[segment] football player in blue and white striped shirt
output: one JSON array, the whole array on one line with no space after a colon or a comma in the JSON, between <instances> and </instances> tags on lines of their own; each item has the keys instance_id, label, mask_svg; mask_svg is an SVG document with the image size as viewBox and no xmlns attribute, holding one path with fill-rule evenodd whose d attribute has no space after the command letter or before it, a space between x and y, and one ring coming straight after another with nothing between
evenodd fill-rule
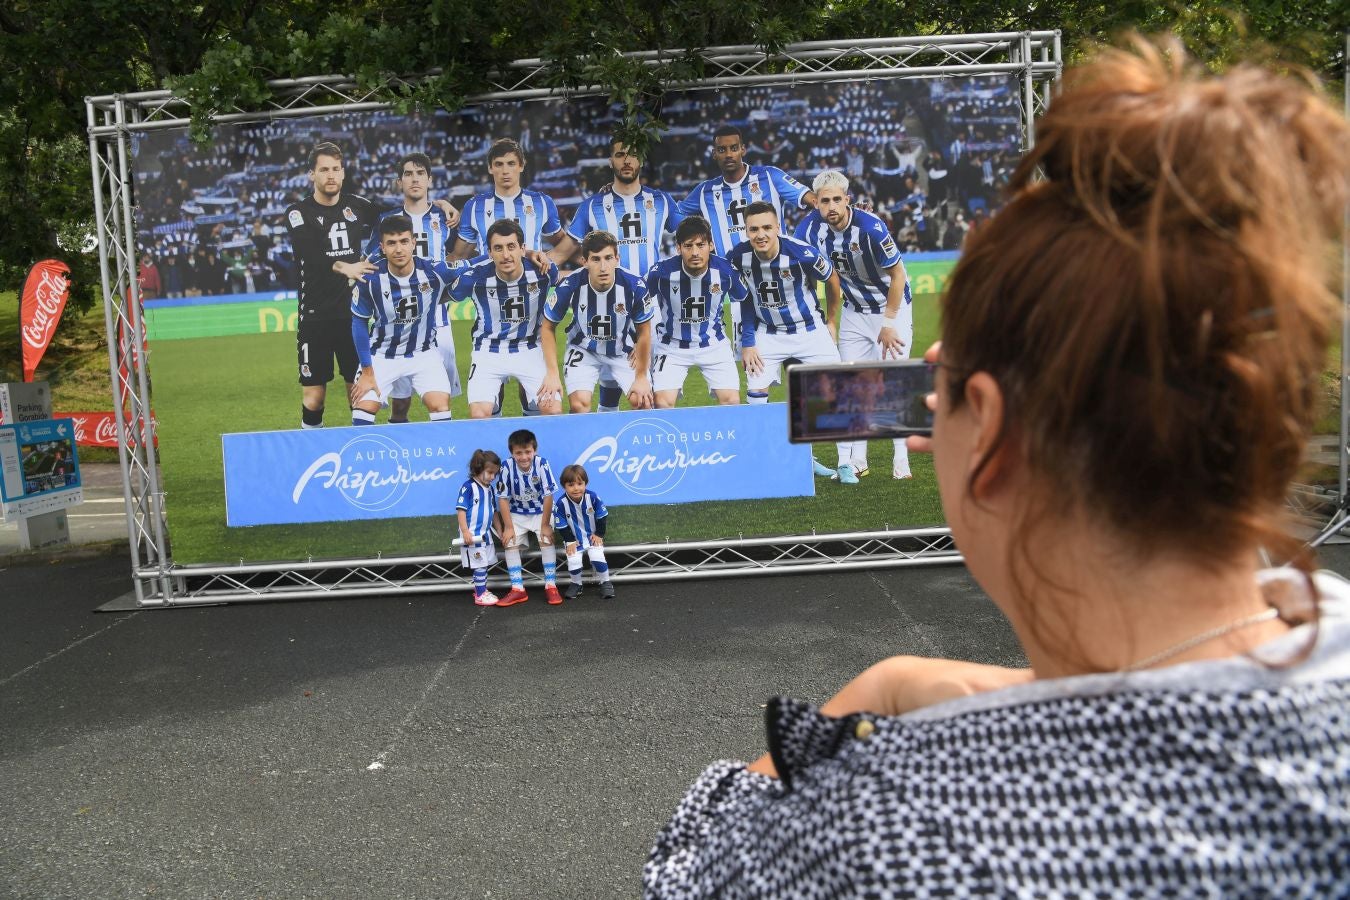
<instances>
[{"instance_id":1,"label":"football player in blue and white striped shirt","mask_svg":"<svg viewBox=\"0 0 1350 900\"><path fill-rule=\"evenodd\" d=\"M487 589L487 569L495 555L492 546L493 521L498 511L497 493L493 485L501 465L500 457L493 451L480 449L474 452L469 463L470 478L465 481L458 494L456 513L462 543L461 554L462 566L473 569L474 603L480 606L498 605L498 598Z\"/></svg>"},{"instance_id":2,"label":"football player in blue and white striped shirt","mask_svg":"<svg viewBox=\"0 0 1350 900\"><path fill-rule=\"evenodd\" d=\"M519 144L509 138L495 141L488 151L488 165L494 188L475 195L465 206L459 228L455 257L461 259L489 253L488 232L494 222L509 220L518 222L522 229L524 250L542 250L545 239L551 244L561 238L562 228L555 202L547 194L523 188L521 180L525 167L524 153Z\"/></svg>"},{"instance_id":3,"label":"football player in blue and white striped shirt","mask_svg":"<svg viewBox=\"0 0 1350 900\"><path fill-rule=\"evenodd\" d=\"M805 363L840 362L835 330L840 301L839 278L828 259L806 243L780 233L777 215L771 204L756 201L746 211L748 240L734 248L728 259L744 279L750 299L743 303L742 356L747 378L747 401L752 404L767 404L769 387L779 379L782 364L790 358ZM828 311L821 311L816 289L824 281ZM846 466L852 444L838 443L842 468ZM857 483L844 478L841 470L840 477L844 483Z\"/></svg>"},{"instance_id":4,"label":"football player in blue and white striped shirt","mask_svg":"<svg viewBox=\"0 0 1350 900\"><path fill-rule=\"evenodd\" d=\"M563 389L556 357L556 330L570 310L565 363L570 408L573 413L589 412L595 384L605 377L618 383L635 409L648 409L652 404L650 365L652 307L642 278L618 267L617 238L605 231L591 231L582 241L583 268L562 279L551 302L545 307L541 341L547 373L542 390L545 394Z\"/></svg>"},{"instance_id":5,"label":"football player in blue and white striped shirt","mask_svg":"<svg viewBox=\"0 0 1350 900\"><path fill-rule=\"evenodd\" d=\"M352 297L352 339L362 369L351 389L352 425L372 425L376 414L394 383L405 378L422 398L432 421L449 419L450 383L437 348L437 309L445 289L458 276L444 263L433 263L414 255L415 246L411 221L403 215L384 218L379 225L382 260L356 283ZM375 325L368 329L367 321L373 317Z\"/></svg>"},{"instance_id":6,"label":"football player in blue and white striped shirt","mask_svg":"<svg viewBox=\"0 0 1350 900\"><path fill-rule=\"evenodd\" d=\"M619 266L642 277L661 260L662 235L673 234L683 217L674 198L667 192L642 185L640 178L642 159L629 152L624 142L611 141L610 163L614 178L610 186L583 201L567 227L564 236L548 256L563 267L577 251L586 234L596 230L609 232L617 238Z\"/></svg>"},{"instance_id":7,"label":"football player in blue and white striped shirt","mask_svg":"<svg viewBox=\"0 0 1350 900\"><path fill-rule=\"evenodd\" d=\"M908 358L913 340L912 291L898 247L883 221L869 212L851 207L848 177L838 170L824 170L813 180L813 188L817 196L817 209L801 221L795 236L820 250L832 262L838 275L844 303L838 331L840 355L844 361ZM868 471L867 440L853 442L850 458L840 460L841 467L847 462L859 477ZM897 439L894 443L893 478L902 479L911 477L906 441Z\"/></svg>"},{"instance_id":8,"label":"football player in blue and white striped shirt","mask_svg":"<svg viewBox=\"0 0 1350 900\"><path fill-rule=\"evenodd\" d=\"M683 215L700 214L710 222L718 256L727 256L733 247L747 238L745 216L748 205L757 202L766 202L772 206L780 223L785 221L785 207L795 209L815 206L815 196L810 190L777 167L746 164L743 159L747 146L741 130L734 125L722 125L713 134L712 154L723 175L698 184L680 204L679 209ZM732 303L733 343L738 351L740 317L739 306Z\"/></svg>"},{"instance_id":9,"label":"football player in blue and white striped shirt","mask_svg":"<svg viewBox=\"0 0 1350 900\"><path fill-rule=\"evenodd\" d=\"M556 586L556 550L553 544L553 496L558 486L547 460L537 454L537 438L530 430L521 429L511 433L507 441L512 460L501 469L496 485L503 528L502 533L508 572L512 586L511 592L498 601L498 606L508 606L528 599L523 583L522 549L529 547L528 534L534 533L540 548L547 602L552 606L563 602Z\"/></svg>"},{"instance_id":10,"label":"football player in blue and white striped shirt","mask_svg":"<svg viewBox=\"0 0 1350 900\"><path fill-rule=\"evenodd\" d=\"M445 199L430 200L429 194L431 183L431 160L425 153L409 153L399 159L396 169L397 177L396 186L403 196L402 206L382 213L381 219L403 214L412 222L416 256L434 262L444 262L454 245L454 230L460 219L460 212ZM449 304L438 304L438 348L449 380L451 397L458 396L462 390L451 329ZM390 423L407 422L412 393L411 383L401 378L389 389ZM376 261L380 254L378 226L365 250L366 257Z\"/></svg>"},{"instance_id":11,"label":"football player in blue and white striped shirt","mask_svg":"<svg viewBox=\"0 0 1350 900\"><path fill-rule=\"evenodd\" d=\"M589 558L593 569L601 582L601 598L612 599L615 594L603 548L606 529L607 508L596 493L588 489L588 474L582 465L572 464L563 468L560 478L563 488L554 495L554 522L555 534L564 544L569 574L569 585L564 592L566 599L574 599L581 594L583 551Z\"/></svg>"},{"instance_id":12,"label":"football player in blue and white striped shirt","mask_svg":"<svg viewBox=\"0 0 1350 900\"><path fill-rule=\"evenodd\" d=\"M477 306L477 318L472 332L473 350L467 391L471 418L490 418L502 384L514 377L523 389L525 402L544 415L561 413L561 393L542 391L547 370L538 340L542 310L558 277L558 268L549 261L546 273L524 265L524 236L520 224L507 218L493 222L487 231L490 258L468 267L449 288L454 299L472 299Z\"/></svg>"},{"instance_id":13,"label":"football player in blue and white striped shirt","mask_svg":"<svg viewBox=\"0 0 1350 900\"><path fill-rule=\"evenodd\" d=\"M697 367L722 406L740 403L740 379L731 344L724 330L722 311L724 297L738 307L748 296L739 272L725 259L714 255L710 224L700 215L692 215L680 223L676 233L678 255L662 261L647 274L646 282L649 299L658 309L657 337L653 354L653 386L657 408L674 408L690 368Z\"/></svg>"}]
</instances>

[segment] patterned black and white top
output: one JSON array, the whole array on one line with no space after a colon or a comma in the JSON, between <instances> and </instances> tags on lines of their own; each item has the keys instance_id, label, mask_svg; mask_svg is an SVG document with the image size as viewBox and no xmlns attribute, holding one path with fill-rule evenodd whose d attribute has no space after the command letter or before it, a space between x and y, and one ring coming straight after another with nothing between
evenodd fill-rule
<instances>
[{"instance_id":1,"label":"patterned black and white top","mask_svg":"<svg viewBox=\"0 0 1350 900\"><path fill-rule=\"evenodd\" d=\"M796 898L883 897L1350 897L1350 585L1330 575L1317 576L1322 611L1315 649L1305 661L1282 669L1261 662L1288 658L1311 637L1310 626L1301 626L1245 658L1198 662L1142 672L1046 680L934 706L899 717L825 717L808 704L777 697L768 708L769 743L782 781L751 773L739 762L717 761L697 779L658 838L644 871L644 895L651 898L734 897ZM1268 591L1297 584L1279 573L1261 574Z\"/></svg>"}]
</instances>

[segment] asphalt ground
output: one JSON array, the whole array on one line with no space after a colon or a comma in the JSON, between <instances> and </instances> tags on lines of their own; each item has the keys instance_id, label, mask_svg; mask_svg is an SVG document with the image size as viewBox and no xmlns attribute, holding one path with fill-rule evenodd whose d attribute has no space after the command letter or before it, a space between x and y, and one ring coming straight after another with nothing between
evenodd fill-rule
<instances>
[{"instance_id":1,"label":"asphalt ground","mask_svg":"<svg viewBox=\"0 0 1350 900\"><path fill-rule=\"evenodd\" d=\"M95 608L128 590L128 559L119 554L7 563L0 581L0 897L362 897L634 897L651 840L691 780L712 759L754 757L763 749L762 703L776 692L822 701L869 663L893 653L940 655L1007 664L1022 662L1005 620L959 566L621 586L616 601L597 600L595 589L555 609L538 597L516 608L479 610L464 593L95 613ZM1350 572L1350 551L1343 544L1323 554L1330 567Z\"/></svg>"}]
</instances>

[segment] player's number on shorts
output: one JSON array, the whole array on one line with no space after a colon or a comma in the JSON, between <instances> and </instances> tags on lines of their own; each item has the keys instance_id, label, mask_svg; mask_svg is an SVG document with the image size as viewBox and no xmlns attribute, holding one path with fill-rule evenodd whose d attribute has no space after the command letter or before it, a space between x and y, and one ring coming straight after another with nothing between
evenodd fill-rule
<instances>
[{"instance_id":1,"label":"player's number on shorts","mask_svg":"<svg viewBox=\"0 0 1350 900\"><path fill-rule=\"evenodd\" d=\"M416 296L408 296L398 300L395 306L395 321L402 323L408 323L416 321L420 314L420 303Z\"/></svg>"},{"instance_id":2,"label":"player's number on shorts","mask_svg":"<svg viewBox=\"0 0 1350 900\"><path fill-rule=\"evenodd\" d=\"M580 365L583 359L583 352L577 349L572 349L567 352L564 364L566 369L573 369Z\"/></svg>"},{"instance_id":3,"label":"player's number on shorts","mask_svg":"<svg viewBox=\"0 0 1350 900\"><path fill-rule=\"evenodd\" d=\"M614 336L614 326L612 317L605 315L595 315L588 320L587 331L590 336L598 340L612 340Z\"/></svg>"},{"instance_id":4,"label":"player's number on shorts","mask_svg":"<svg viewBox=\"0 0 1350 900\"><path fill-rule=\"evenodd\" d=\"M307 365L309 362L309 353L308 342L304 342L299 345L300 353L300 359L301 363Z\"/></svg>"}]
</instances>

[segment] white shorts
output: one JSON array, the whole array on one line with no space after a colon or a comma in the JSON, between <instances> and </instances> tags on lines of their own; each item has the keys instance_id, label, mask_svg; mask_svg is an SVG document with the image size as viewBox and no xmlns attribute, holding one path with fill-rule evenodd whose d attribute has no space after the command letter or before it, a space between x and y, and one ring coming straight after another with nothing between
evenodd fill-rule
<instances>
[{"instance_id":1,"label":"white shorts","mask_svg":"<svg viewBox=\"0 0 1350 900\"><path fill-rule=\"evenodd\" d=\"M520 514L512 511L510 515L515 537L512 542L508 544L508 548L526 548L529 543L527 535L534 534L540 547L544 546L542 535L542 529L543 519L542 514Z\"/></svg>"},{"instance_id":2,"label":"white shorts","mask_svg":"<svg viewBox=\"0 0 1350 900\"><path fill-rule=\"evenodd\" d=\"M472 569L483 568L488 568L496 562L497 558L495 546L490 538L486 540L477 542L471 547L467 545L461 545L461 563L463 567Z\"/></svg>"},{"instance_id":3,"label":"white shorts","mask_svg":"<svg viewBox=\"0 0 1350 900\"><path fill-rule=\"evenodd\" d=\"M682 389L690 368L697 367L701 372L710 390L740 390L740 376L733 357L731 344L727 341L718 341L704 348L682 348L677 345L658 344L653 347L653 390L658 392Z\"/></svg>"},{"instance_id":4,"label":"white shorts","mask_svg":"<svg viewBox=\"0 0 1350 900\"><path fill-rule=\"evenodd\" d=\"M839 329L839 350L842 361L882 360L882 350L877 340L885 317L883 313L861 313L846 305L842 312ZM906 346L900 357L908 359L913 342L912 320L907 335L902 324L899 336Z\"/></svg>"},{"instance_id":5,"label":"white shorts","mask_svg":"<svg viewBox=\"0 0 1350 900\"><path fill-rule=\"evenodd\" d=\"M438 343L435 350L439 355L443 363L450 386L449 394L453 397L461 395L463 392L452 335L446 334L444 344ZM409 380L405 378L401 378L390 387L388 399L403 399L410 398L413 393L413 388ZM448 330L449 326L441 326ZM438 333L438 341L442 340Z\"/></svg>"},{"instance_id":6,"label":"white shorts","mask_svg":"<svg viewBox=\"0 0 1350 900\"><path fill-rule=\"evenodd\" d=\"M822 325L813 330L789 334L780 332L772 334L759 330L756 335L756 348L764 364L758 374L747 374L747 390L766 390L779 379L782 365L789 358L804 363L840 362L839 348L832 341L828 329Z\"/></svg>"},{"instance_id":7,"label":"white shorts","mask_svg":"<svg viewBox=\"0 0 1350 900\"><path fill-rule=\"evenodd\" d=\"M593 392L597 383L616 383L626 395L631 389L637 375L626 356L615 358L599 355L585 349L569 346L564 351L564 365L563 378L567 393L582 392Z\"/></svg>"},{"instance_id":8,"label":"white shorts","mask_svg":"<svg viewBox=\"0 0 1350 900\"><path fill-rule=\"evenodd\" d=\"M502 387L510 378L515 378L524 390L530 407L537 405L537 396L546 375L546 369L542 350L522 347L517 353L503 351L494 353L487 350L475 350L472 355L467 396L468 403L495 403Z\"/></svg>"},{"instance_id":9,"label":"white shorts","mask_svg":"<svg viewBox=\"0 0 1350 900\"><path fill-rule=\"evenodd\" d=\"M431 350L415 352L411 357L398 357L391 359L378 355L373 357L372 362L378 393L367 391L361 401L378 401L385 405L393 394L393 386L400 381L406 381L420 397L433 392L450 393L450 383L438 354Z\"/></svg>"}]
</instances>

